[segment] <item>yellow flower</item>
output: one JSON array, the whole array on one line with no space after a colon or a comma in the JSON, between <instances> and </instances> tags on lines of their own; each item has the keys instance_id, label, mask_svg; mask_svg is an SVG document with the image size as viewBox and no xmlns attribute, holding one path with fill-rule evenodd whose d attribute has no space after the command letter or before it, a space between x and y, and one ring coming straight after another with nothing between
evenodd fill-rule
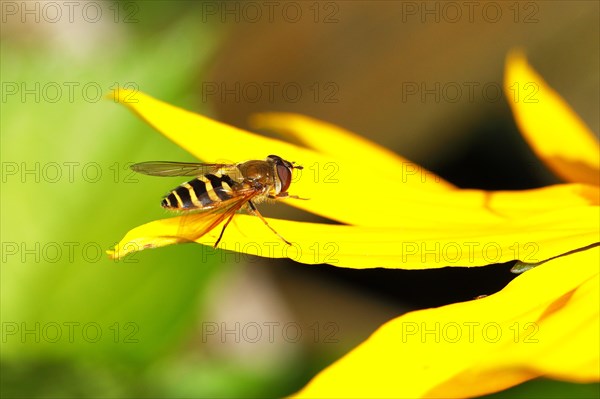
<instances>
[{"instance_id":1,"label":"yellow flower","mask_svg":"<svg viewBox=\"0 0 600 399\"><path fill-rule=\"evenodd\" d=\"M255 135L175 107L140 93L121 90L116 93L120 101L181 147L203 161L263 159L269 154L276 154L305 168L292 184L289 193L311 199L303 202L287 198L285 203L339 222L335 225L269 219L269 223L294 245L289 247L277 239L257 217L237 214L218 247L268 257L289 257L304 264L329 263L339 267L366 268L378 267L416 269L456 266L480 266L514 260L540 266L518 277L501 292L479 300L410 313L384 324L369 339L314 378L299 394L303 397L385 397L474 396L497 391L541 375L574 381L598 381L598 274L599 240L598 145L589 131L518 53L508 59L505 89L535 84L537 102L530 103L518 98L510 102L522 130L540 157L571 183L515 192L492 192L458 189L426 170L365 139L330 124L294 114L260 113L252 121L257 128L269 129L301 142L305 147ZM190 241L195 233L187 216L154 221L131 230L109 254L117 258L137 250ZM375 179L374 185L386 184L369 206L356 203L362 189ZM220 226L195 241L212 246L221 230ZM376 165L375 171L364 165Z\"/></svg>"},{"instance_id":2,"label":"yellow flower","mask_svg":"<svg viewBox=\"0 0 600 399\"><path fill-rule=\"evenodd\" d=\"M250 215L237 215L220 242L219 248L269 257L287 257L306 264L329 263L340 267L363 268L376 267L418 269L451 266L480 266L519 259L524 262L534 262L553 257L597 241L598 208L598 191L583 184L558 185L534 190L514 192L489 192L478 190L459 190L432 173L364 139L334 126L302 116L289 114L260 114L252 120L257 127L268 128L303 141L307 148L249 133L164 103L143 94L121 90L117 93L122 102L171 140L203 161L263 159L270 153L304 165L303 173L291 185L290 192L310 200L304 201L289 199L282 202L343 223L338 225L269 220L269 224L295 245L289 247L275 237L258 218ZM131 252L192 240L196 233L192 220L203 217L199 214L155 221L132 229L110 253L114 257L121 257ZM372 180L376 186L385 185L368 205L356 203ZM195 241L211 246L217 239L221 226Z\"/></svg>"},{"instance_id":3,"label":"yellow flower","mask_svg":"<svg viewBox=\"0 0 600 399\"><path fill-rule=\"evenodd\" d=\"M296 397L379 398L460 397L473 397L501 390L542 375L554 378L580 382L598 381L599 358L598 331L598 264L600 260L598 247L548 262L519 276L500 292L481 299L406 314L383 325L363 343L315 377Z\"/></svg>"},{"instance_id":4,"label":"yellow flower","mask_svg":"<svg viewBox=\"0 0 600 399\"><path fill-rule=\"evenodd\" d=\"M500 292L478 300L409 313L385 324L363 343L315 377L296 397L471 397L499 391L540 376L576 382L595 382L600 380L599 313L600 306L599 277L600 251L599 246L600 220L595 217L589 220L595 225L594 242L586 248L573 247L571 251L546 262L518 277ZM589 189L598 192L599 148L591 133L560 97L531 68L522 54L514 53L508 57L505 81L505 91L522 132L540 157L559 175L570 181L597 184ZM510 97L512 89L532 84L538 97L527 101Z\"/></svg>"}]
</instances>

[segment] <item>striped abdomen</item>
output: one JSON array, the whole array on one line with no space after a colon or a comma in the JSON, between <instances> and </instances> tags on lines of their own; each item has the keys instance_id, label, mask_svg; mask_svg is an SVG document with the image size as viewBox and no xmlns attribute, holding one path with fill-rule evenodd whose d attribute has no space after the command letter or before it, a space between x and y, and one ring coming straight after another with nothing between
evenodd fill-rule
<instances>
[{"instance_id":1,"label":"striped abdomen","mask_svg":"<svg viewBox=\"0 0 600 399\"><path fill-rule=\"evenodd\" d=\"M238 184L228 175L217 176L213 174L206 174L182 184L173 190L162 200L161 205L165 208L175 210L209 209L215 207L221 202L233 198L235 188Z\"/></svg>"}]
</instances>

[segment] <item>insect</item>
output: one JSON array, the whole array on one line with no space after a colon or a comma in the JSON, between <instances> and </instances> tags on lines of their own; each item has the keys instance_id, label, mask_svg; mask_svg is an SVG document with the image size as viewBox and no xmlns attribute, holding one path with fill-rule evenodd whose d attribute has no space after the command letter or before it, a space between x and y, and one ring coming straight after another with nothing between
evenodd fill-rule
<instances>
[{"instance_id":1,"label":"insect","mask_svg":"<svg viewBox=\"0 0 600 399\"><path fill-rule=\"evenodd\" d=\"M289 195L287 191L292 181L293 170L304 168L275 155L270 155L264 160L251 160L235 164L213 163L189 163L154 161L138 163L130 166L135 172L155 176L196 176L195 178L178 186L167 194L161 202L162 208L189 213L196 211L201 214L194 227L198 234L192 238L194 240L209 232L223 221L226 221L214 246L216 248L221 240L225 230L235 214L245 207L249 213L259 217L268 228L287 244L292 244L272 228L256 208L255 203L270 199L294 198L304 199Z\"/></svg>"}]
</instances>

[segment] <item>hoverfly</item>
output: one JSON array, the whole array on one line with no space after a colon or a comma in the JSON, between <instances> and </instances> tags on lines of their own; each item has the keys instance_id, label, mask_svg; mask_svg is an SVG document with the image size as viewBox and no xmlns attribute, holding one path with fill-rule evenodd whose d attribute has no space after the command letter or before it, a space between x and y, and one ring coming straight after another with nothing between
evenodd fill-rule
<instances>
[{"instance_id":1,"label":"hoverfly","mask_svg":"<svg viewBox=\"0 0 600 399\"><path fill-rule=\"evenodd\" d=\"M204 215L199 219L203 222L197 226L197 234L193 239L200 238L222 222L226 221L214 246L216 249L223 235L225 230L235 214L244 207L252 214L259 217L268 228L287 244L292 244L272 228L256 208L255 204L266 199L301 198L289 195L287 191L291 183L293 170L304 168L275 155L270 155L264 160L251 160L235 164L215 163L189 163L154 161L138 163L130 166L135 172L155 176L196 176L195 178L178 186L167 194L161 202L162 208L189 213L195 211Z\"/></svg>"}]
</instances>

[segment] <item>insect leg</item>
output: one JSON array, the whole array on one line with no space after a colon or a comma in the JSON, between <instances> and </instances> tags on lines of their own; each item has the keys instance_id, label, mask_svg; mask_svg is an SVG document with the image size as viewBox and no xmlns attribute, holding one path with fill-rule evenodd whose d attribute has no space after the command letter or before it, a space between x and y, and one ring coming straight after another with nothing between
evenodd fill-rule
<instances>
[{"instance_id":1,"label":"insect leg","mask_svg":"<svg viewBox=\"0 0 600 399\"><path fill-rule=\"evenodd\" d=\"M269 225L268 223L260 213L251 201L247 201L250 208L251 213L259 217L268 228L274 233L283 241L287 244L291 246L293 245L288 241Z\"/></svg>"},{"instance_id":2,"label":"insect leg","mask_svg":"<svg viewBox=\"0 0 600 399\"><path fill-rule=\"evenodd\" d=\"M268 198L271 199L280 199L289 198L301 200L309 200L309 198L303 198L296 195L290 195L289 193L285 192L286 193L282 193L275 195L269 195Z\"/></svg>"},{"instance_id":3,"label":"insect leg","mask_svg":"<svg viewBox=\"0 0 600 399\"><path fill-rule=\"evenodd\" d=\"M300 197L296 195L287 195L286 198L289 198L301 200L309 200L309 198L306 198Z\"/></svg>"},{"instance_id":4,"label":"insect leg","mask_svg":"<svg viewBox=\"0 0 600 399\"><path fill-rule=\"evenodd\" d=\"M225 230L228 225L231 221L235 215L235 213L233 213L228 219L223 227L217 240L213 246L213 248L217 248L218 245L221 240Z\"/></svg>"}]
</instances>

